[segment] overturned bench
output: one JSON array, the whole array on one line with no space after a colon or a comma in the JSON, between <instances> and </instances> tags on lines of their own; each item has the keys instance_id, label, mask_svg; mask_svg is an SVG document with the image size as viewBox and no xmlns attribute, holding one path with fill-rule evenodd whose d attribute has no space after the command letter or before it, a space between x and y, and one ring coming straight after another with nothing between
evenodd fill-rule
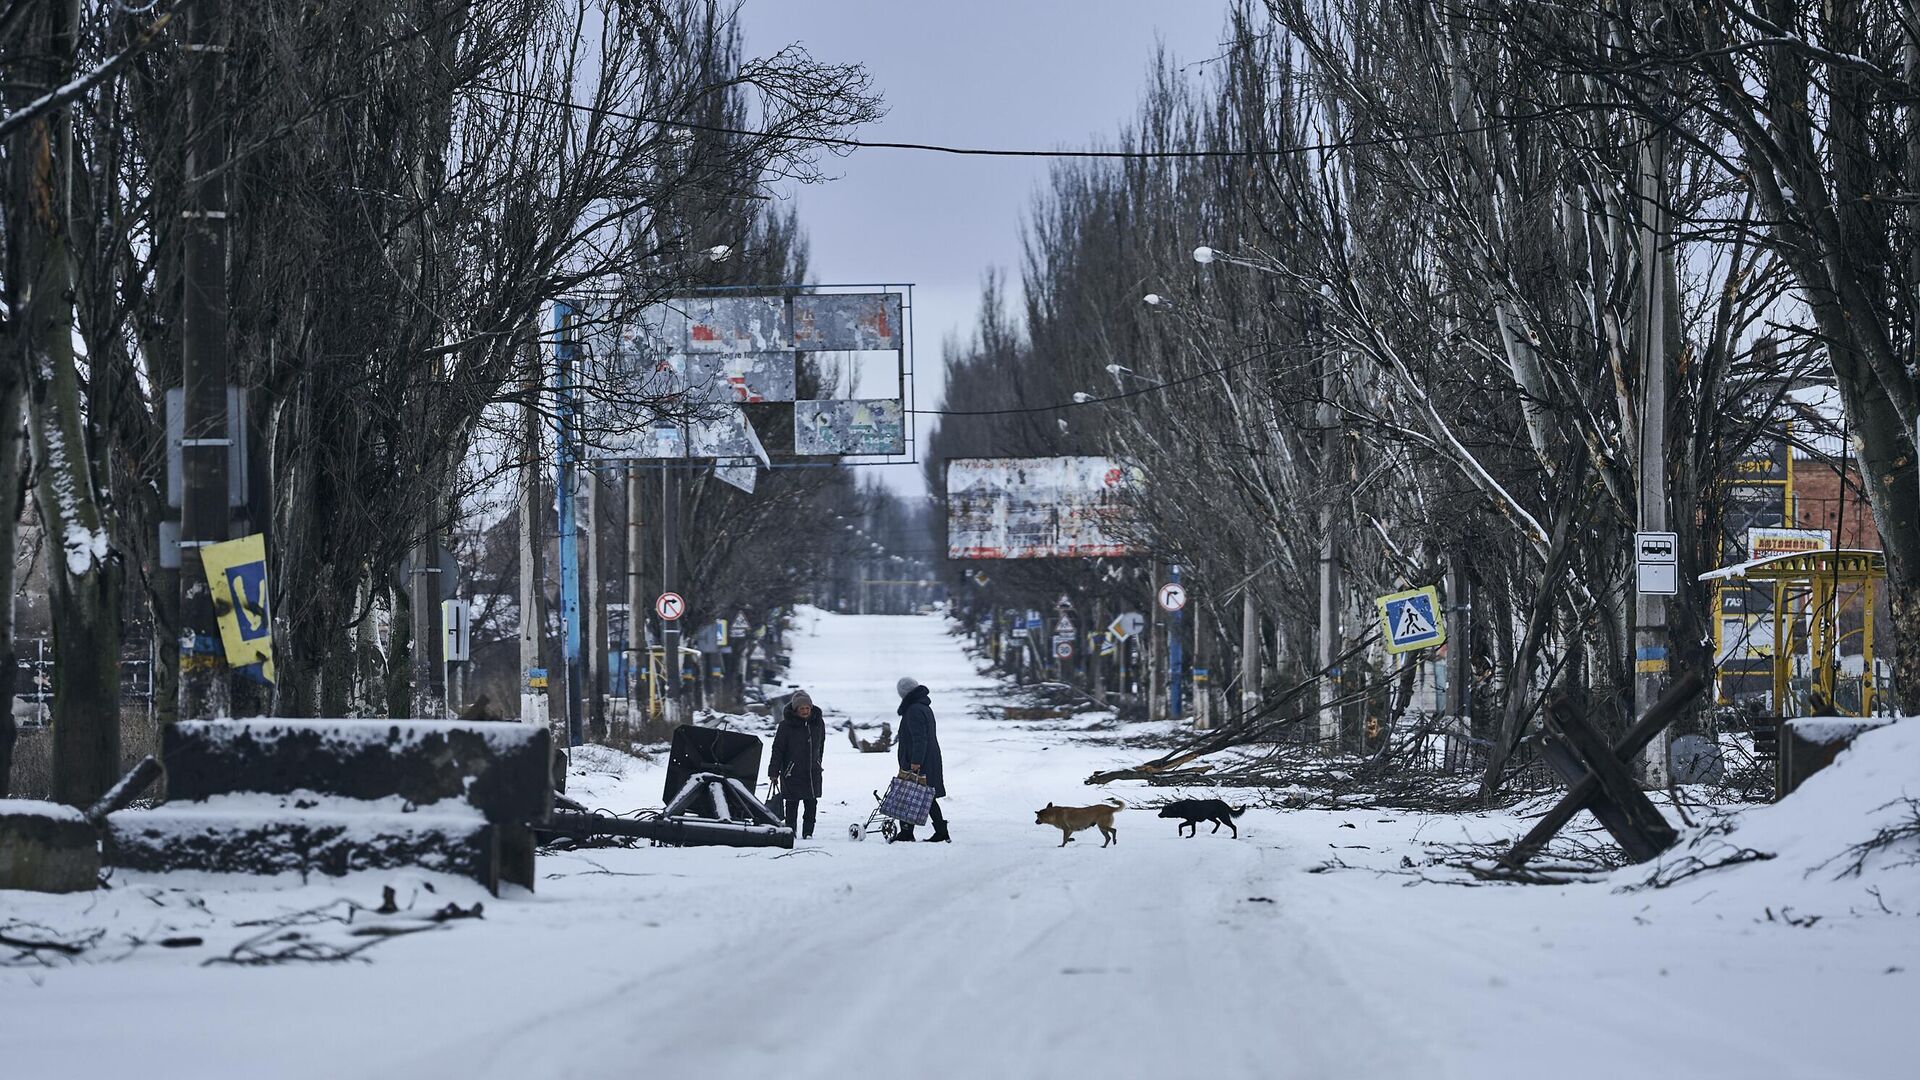
<instances>
[{"instance_id":1,"label":"overturned bench","mask_svg":"<svg viewBox=\"0 0 1920 1080\"><path fill-rule=\"evenodd\" d=\"M162 733L161 764L165 767L167 802L156 808L115 812L106 818L102 854L106 865L144 871L187 870L341 875L353 870L410 867L470 876L497 893L502 882L534 888L534 825L546 822L552 810L551 735L544 726L485 722L259 719L239 721L191 721L170 725Z\"/></svg>"}]
</instances>

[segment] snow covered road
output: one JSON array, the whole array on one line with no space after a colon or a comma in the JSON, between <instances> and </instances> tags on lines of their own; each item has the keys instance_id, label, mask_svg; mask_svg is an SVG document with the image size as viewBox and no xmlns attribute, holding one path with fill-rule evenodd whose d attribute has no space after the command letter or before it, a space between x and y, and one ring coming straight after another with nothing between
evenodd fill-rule
<instances>
[{"instance_id":1,"label":"snow covered road","mask_svg":"<svg viewBox=\"0 0 1920 1080\"><path fill-rule=\"evenodd\" d=\"M834 732L817 837L792 853L709 848L581 851L542 859L540 893L493 901L463 882L401 875L401 902L488 899L485 919L382 944L363 965L199 967L240 934L230 923L352 896L371 904L392 874L266 889L183 875L126 880L94 898L0 895L0 904L55 929L107 926L114 934L205 933L204 951L138 948L118 963L0 971L0 1077L745 1077L1867 1077L1905 1075L1903 1043L1920 967L1920 890L1909 875L1884 916L1859 889L1795 894L1794 873L1759 876L1776 862L1649 893L1619 893L1609 886L1464 888L1384 873L1423 855L1422 840L1512 836L1523 825L1510 815L1441 819L1373 812L1248 812L1236 842L1223 833L1179 840L1172 823L1136 809L1118 815L1119 844L1103 850L1091 832L1066 848L1031 816L1041 804L1158 797L1139 785L1087 788L1090 771L1143 757L1086 723L1000 720L998 683L978 673L941 619L810 615L795 646L794 676L837 722L893 720L893 680L909 673L931 688L946 757L954 844L852 842L845 834L894 770L893 755L860 755ZM571 792L614 811L660 803L660 767L594 751L578 756ZM1770 920L1763 906L1825 903L1817 927ZM1335 854L1359 871L1308 874Z\"/></svg>"}]
</instances>

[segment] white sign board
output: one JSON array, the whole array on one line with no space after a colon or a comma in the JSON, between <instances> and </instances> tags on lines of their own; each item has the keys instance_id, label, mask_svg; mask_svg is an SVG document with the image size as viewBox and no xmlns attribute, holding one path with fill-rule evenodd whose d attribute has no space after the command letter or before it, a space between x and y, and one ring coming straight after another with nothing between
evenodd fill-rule
<instances>
[{"instance_id":1,"label":"white sign board","mask_svg":"<svg viewBox=\"0 0 1920 1080\"><path fill-rule=\"evenodd\" d=\"M1167 612L1178 612L1186 606L1188 598L1186 589L1182 584L1175 582L1163 585L1158 591L1157 598L1159 605Z\"/></svg>"},{"instance_id":2,"label":"white sign board","mask_svg":"<svg viewBox=\"0 0 1920 1080\"><path fill-rule=\"evenodd\" d=\"M1117 639L1123 640L1131 638L1143 632L1146 624L1144 615L1137 612L1129 612L1118 615L1109 625L1108 630Z\"/></svg>"},{"instance_id":3,"label":"white sign board","mask_svg":"<svg viewBox=\"0 0 1920 1080\"><path fill-rule=\"evenodd\" d=\"M459 599L443 600L443 626L445 638L444 660L450 662L464 662L470 660L471 628L471 609L467 602Z\"/></svg>"},{"instance_id":4,"label":"white sign board","mask_svg":"<svg viewBox=\"0 0 1920 1080\"><path fill-rule=\"evenodd\" d=\"M1636 532L1635 539L1637 592L1644 595L1677 595L1679 591L1678 556L1678 536L1672 532Z\"/></svg>"}]
</instances>

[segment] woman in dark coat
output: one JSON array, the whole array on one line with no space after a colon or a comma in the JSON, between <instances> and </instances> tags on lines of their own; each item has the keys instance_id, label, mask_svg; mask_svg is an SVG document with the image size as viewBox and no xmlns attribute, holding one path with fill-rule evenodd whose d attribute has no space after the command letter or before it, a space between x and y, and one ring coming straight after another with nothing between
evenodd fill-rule
<instances>
[{"instance_id":1,"label":"woman in dark coat","mask_svg":"<svg viewBox=\"0 0 1920 1080\"><path fill-rule=\"evenodd\" d=\"M826 738L823 712L813 705L808 694L803 690L794 692L786 705L774 739L769 767L769 777L774 780L785 803L786 827L793 829L804 801L804 820L801 837L810 839L816 822L817 802L823 790L823 760Z\"/></svg>"},{"instance_id":2,"label":"woman in dark coat","mask_svg":"<svg viewBox=\"0 0 1920 1080\"><path fill-rule=\"evenodd\" d=\"M895 686L902 699L897 711L902 720L897 744L900 769L922 775L933 788L935 797L931 805L930 816L934 831L928 838L929 842L950 842L948 826L937 800L945 795L943 763L929 691L911 677L902 677ZM893 839L897 841L914 841L913 826L905 823Z\"/></svg>"}]
</instances>

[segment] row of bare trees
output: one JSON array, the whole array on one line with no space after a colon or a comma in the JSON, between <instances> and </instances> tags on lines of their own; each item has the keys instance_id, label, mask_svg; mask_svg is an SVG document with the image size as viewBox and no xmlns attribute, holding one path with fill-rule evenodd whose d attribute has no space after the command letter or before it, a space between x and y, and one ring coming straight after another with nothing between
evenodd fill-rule
<instances>
[{"instance_id":1,"label":"row of bare trees","mask_svg":"<svg viewBox=\"0 0 1920 1080\"><path fill-rule=\"evenodd\" d=\"M1137 541L1157 559L1186 566L1218 684L1289 685L1361 639L1375 594L1443 582L1456 616L1453 674L1484 699L1472 722L1499 764L1550 680L1581 687L1619 724L1632 708L1636 656L1631 535L1652 508L1681 536L1682 593L1667 606L1666 650L1676 668L1711 664L1710 591L1692 579L1719 564L1740 459L1782 428L1799 388L1838 386L1857 467L1889 557L1899 701L1920 707L1920 480L1914 468L1914 373L1920 238L1911 227L1920 159L1919 26L1906 3L1602 3L1581 9L1495 0L1269 0L1234 5L1222 55L1193 74L1164 57L1152 67L1139 115L1118 140L1135 157L1059 167L1032 212L1018 317L990 284L983 323L954 366L932 457L1110 452L1142 467ZM1054 588L1082 588L1137 607L1147 597L1136 569L1057 564L1011 568L985 590L996 607ZM1411 674L1376 653L1369 662L1403 711ZM1258 633L1244 633L1244 591L1253 591Z\"/></svg>"},{"instance_id":2,"label":"row of bare trees","mask_svg":"<svg viewBox=\"0 0 1920 1080\"><path fill-rule=\"evenodd\" d=\"M222 185L226 202L226 352L241 395L251 483L234 528L269 535L277 680L270 688L235 682L236 706L299 716L405 711L420 676L407 577L395 571L412 550L442 544L469 508L551 444L537 429L551 428L547 306L585 291L616 297L610 318L672 291L805 267L798 229L769 210L769 184L818 177L809 139L844 132L879 109L860 67L818 63L796 46L757 59L744 56L730 6L717 0L362 0L322 5L191 0L141 7L80 0L0 1L0 82L5 86L4 303L0 317L0 490L16 493L0 539L10 549L28 499L53 548L56 797L79 801L104 788L116 770L118 659L130 612L145 612L160 649L158 701L169 720L179 665L180 581L157 541L170 510L164 397L182 374L183 214L202 185ZM182 154L212 124L231 148L225 166L194 176ZM217 64L215 107L186 109L187 81ZM185 5L213 24L217 48L184 48ZM672 404L611 385L593 389L638 409ZM728 265L694 257L716 243L743 251ZM0 710L0 791L13 732Z\"/></svg>"}]
</instances>

